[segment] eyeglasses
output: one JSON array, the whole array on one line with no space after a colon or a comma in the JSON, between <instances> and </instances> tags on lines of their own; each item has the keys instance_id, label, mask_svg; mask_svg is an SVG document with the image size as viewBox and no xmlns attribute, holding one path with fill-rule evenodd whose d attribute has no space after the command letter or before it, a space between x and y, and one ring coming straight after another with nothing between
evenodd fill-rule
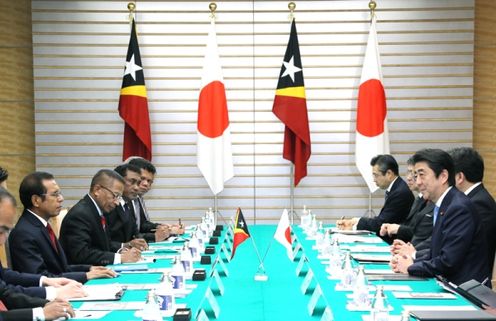
<instances>
[{"instance_id":1,"label":"eyeglasses","mask_svg":"<svg viewBox=\"0 0 496 321\"><path fill-rule=\"evenodd\" d=\"M46 193L39 195L41 196L45 196L47 195L51 196L55 198L59 198L59 197L63 196L61 191L57 191L57 192L50 193Z\"/></svg>"},{"instance_id":2,"label":"eyeglasses","mask_svg":"<svg viewBox=\"0 0 496 321\"><path fill-rule=\"evenodd\" d=\"M113 199L116 200L121 201L122 199L122 195L118 193L113 192L113 191L106 187L102 185L100 185L100 187L106 190L112 194L113 195Z\"/></svg>"}]
</instances>

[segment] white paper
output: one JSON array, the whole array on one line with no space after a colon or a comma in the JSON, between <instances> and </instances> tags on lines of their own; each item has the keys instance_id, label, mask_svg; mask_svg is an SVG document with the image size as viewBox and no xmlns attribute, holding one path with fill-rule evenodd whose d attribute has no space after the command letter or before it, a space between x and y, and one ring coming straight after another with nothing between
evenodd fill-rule
<instances>
[{"instance_id":1,"label":"white paper","mask_svg":"<svg viewBox=\"0 0 496 321\"><path fill-rule=\"evenodd\" d=\"M361 245L357 245L355 246L351 246L349 247L351 252L355 252L366 253L370 252L379 253L390 253L390 248L386 246L373 246Z\"/></svg>"},{"instance_id":2,"label":"white paper","mask_svg":"<svg viewBox=\"0 0 496 321\"><path fill-rule=\"evenodd\" d=\"M364 269L364 273L368 275L380 275L395 274L397 273L390 269Z\"/></svg>"},{"instance_id":3,"label":"white paper","mask_svg":"<svg viewBox=\"0 0 496 321\"><path fill-rule=\"evenodd\" d=\"M121 298L116 296L119 292L123 291L123 287L118 284L108 284L104 285L84 285L83 288L88 295L82 298L72 298L68 301L94 301L111 300L115 300Z\"/></svg>"},{"instance_id":4,"label":"white paper","mask_svg":"<svg viewBox=\"0 0 496 321\"><path fill-rule=\"evenodd\" d=\"M361 261L384 262L389 262L391 258L391 255L381 255L363 254L354 254L352 255L353 259Z\"/></svg>"},{"instance_id":5,"label":"white paper","mask_svg":"<svg viewBox=\"0 0 496 321\"><path fill-rule=\"evenodd\" d=\"M401 321L401 316L399 315L389 315L388 320L389 321ZM365 321L373 321L373 320L369 314L365 315L362 315L362 320Z\"/></svg>"},{"instance_id":6,"label":"white paper","mask_svg":"<svg viewBox=\"0 0 496 321\"><path fill-rule=\"evenodd\" d=\"M404 304L403 309L411 312L412 311L470 311L477 310L477 308L471 305L458 306L448 305L425 306L421 305L405 305Z\"/></svg>"},{"instance_id":7,"label":"white paper","mask_svg":"<svg viewBox=\"0 0 496 321\"><path fill-rule=\"evenodd\" d=\"M143 308L145 302L100 302L96 301L94 302L86 302L82 304L79 310L104 311L121 310L139 310Z\"/></svg>"},{"instance_id":8,"label":"white paper","mask_svg":"<svg viewBox=\"0 0 496 321\"><path fill-rule=\"evenodd\" d=\"M401 299L454 299L457 297L451 293L441 292L397 292L396 290L393 294L396 298Z\"/></svg>"},{"instance_id":9,"label":"white paper","mask_svg":"<svg viewBox=\"0 0 496 321\"><path fill-rule=\"evenodd\" d=\"M177 304L177 302L174 306L174 308L168 311L164 311L162 310L160 311L163 318L164 317L172 317L176 311L176 309L182 308L186 308L186 304ZM141 318L142 316L143 310L137 310L134 314L135 317Z\"/></svg>"},{"instance_id":10,"label":"white paper","mask_svg":"<svg viewBox=\"0 0 496 321\"><path fill-rule=\"evenodd\" d=\"M363 243L378 244L383 243L383 240L377 237L367 237L361 236L349 235L337 234L338 241L341 243Z\"/></svg>"},{"instance_id":11,"label":"white paper","mask_svg":"<svg viewBox=\"0 0 496 321\"><path fill-rule=\"evenodd\" d=\"M75 318L78 319L91 320L95 320L100 319L104 317L109 313L112 311L99 311L79 310L75 310Z\"/></svg>"},{"instance_id":12,"label":"white paper","mask_svg":"<svg viewBox=\"0 0 496 321\"><path fill-rule=\"evenodd\" d=\"M385 291L412 291L412 289L410 286L406 285L381 285Z\"/></svg>"}]
</instances>

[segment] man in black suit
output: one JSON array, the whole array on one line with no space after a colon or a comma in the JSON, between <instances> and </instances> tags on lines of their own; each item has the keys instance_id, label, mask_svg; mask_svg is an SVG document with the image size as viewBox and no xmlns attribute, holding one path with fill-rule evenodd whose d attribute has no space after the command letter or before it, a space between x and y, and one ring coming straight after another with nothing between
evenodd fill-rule
<instances>
[{"instance_id":1,"label":"man in black suit","mask_svg":"<svg viewBox=\"0 0 496 321\"><path fill-rule=\"evenodd\" d=\"M488 252L488 259L491 269L494 261L496 246L496 204L494 199L485 188L482 182L484 173L484 161L478 152L472 148L466 147L451 149L448 152L453 159L455 167L455 180L457 188L469 197L481 219L486 241Z\"/></svg>"},{"instance_id":2,"label":"man in black suit","mask_svg":"<svg viewBox=\"0 0 496 321\"><path fill-rule=\"evenodd\" d=\"M423 198L423 195L419 191L415 181L413 157L412 157L407 160L407 170L406 181L409 188L412 192L418 193L406 219L402 224L394 224L386 223L381 226L380 236L389 240L393 240L396 239L405 242L411 242L414 246L430 238L432 231L432 216L434 207L433 203Z\"/></svg>"},{"instance_id":3,"label":"man in black suit","mask_svg":"<svg viewBox=\"0 0 496 321\"><path fill-rule=\"evenodd\" d=\"M141 258L141 252L135 248L123 248L120 243L111 243L110 239L107 213L111 212L120 202L124 188L125 181L119 174L112 170L102 169L95 174L92 180L89 193L74 206L69 211L62 222L60 234L60 242L67 256L69 262L73 264L80 264L103 265L136 262Z\"/></svg>"},{"instance_id":4,"label":"man in black suit","mask_svg":"<svg viewBox=\"0 0 496 321\"><path fill-rule=\"evenodd\" d=\"M141 181L139 186L138 197L133 201L136 223L139 228L140 236L144 238L148 242L158 242L166 239L171 235L184 234L184 229L179 225L171 225L155 223L150 221L144 200L144 195L148 193L151 190L156 172L156 168L152 163L145 159L140 157L133 157L127 162L140 168Z\"/></svg>"},{"instance_id":5,"label":"man in black suit","mask_svg":"<svg viewBox=\"0 0 496 321\"><path fill-rule=\"evenodd\" d=\"M480 282L486 282L489 277L489 268L486 245L480 218L469 198L464 194L454 187L455 181L455 170L453 161L449 154L439 149L425 149L417 152L413 157L415 164L416 181L420 191L424 196L435 204L433 215L433 230L429 255L415 261L408 255L396 255L390 264L395 272L406 273L417 276L433 277L440 274L455 284L460 284L469 280L474 279Z\"/></svg>"},{"instance_id":6,"label":"man in black suit","mask_svg":"<svg viewBox=\"0 0 496 321\"><path fill-rule=\"evenodd\" d=\"M99 278L108 278L116 276L114 272L106 267L85 265L68 265L66 256L55 235L48 221L59 214L62 207L63 197L60 189L52 174L44 172L35 172L26 176L21 183L19 192L21 201L24 207L24 211L9 237L12 264L14 269L21 272L41 274L49 276L63 276L83 283L90 279Z\"/></svg>"},{"instance_id":7,"label":"man in black suit","mask_svg":"<svg viewBox=\"0 0 496 321\"><path fill-rule=\"evenodd\" d=\"M62 318L66 318L74 315L71 305L66 300L58 299L49 303L44 299L29 296L23 293L19 293L13 288L9 288L4 282L0 282L0 320L30 321L38 319L51 320ZM14 220L16 216L15 201L12 195L0 187L0 245L5 244L9 233L14 225Z\"/></svg>"},{"instance_id":8,"label":"man in black suit","mask_svg":"<svg viewBox=\"0 0 496 321\"><path fill-rule=\"evenodd\" d=\"M407 185L399 176L398 164L392 155L384 154L372 158L371 163L374 181L378 187L386 191L385 202L378 216L371 218L362 217L336 221L339 229L348 229L368 230L379 234L380 228L383 223L402 223L406 218L414 200L414 197Z\"/></svg>"},{"instance_id":9,"label":"man in black suit","mask_svg":"<svg viewBox=\"0 0 496 321\"><path fill-rule=\"evenodd\" d=\"M140 238L136 222L133 201L136 200L139 194L139 187L141 179L141 169L131 164L121 164L113 170L123 177L125 182L122 200L119 205L115 206L108 216L109 220L110 236L112 242L116 242L122 244L127 247L134 247L140 250L146 250L148 246L147 242L142 238Z\"/></svg>"}]
</instances>

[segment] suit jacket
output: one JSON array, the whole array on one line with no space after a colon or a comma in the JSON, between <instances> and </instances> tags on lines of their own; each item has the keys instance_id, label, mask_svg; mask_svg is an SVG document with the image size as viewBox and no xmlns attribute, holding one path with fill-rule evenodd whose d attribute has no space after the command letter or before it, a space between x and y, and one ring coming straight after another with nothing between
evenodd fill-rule
<instances>
[{"instance_id":1,"label":"suit jacket","mask_svg":"<svg viewBox=\"0 0 496 321\"><path fill-rule=\"evenodd\" d=\"M400 224L405 220L408 215L413 202L414 202L414 196L406 184L401 177L398 177L394 183L384 204L378 216L371 218L361 217L357 225L357 229L362 230L368 230L378 233L382 224L385 223L393 223Z\"/></svg>"},{"instance_id":2,"label":"suit jacket","mask_svg":"<svg viewBox=\"0 0 496 321\"><path fill-rule=\"evenodd\" d=\"M488 260L489 264L493 264L495 255L496 247L496 204L494 199L485 188L481 183L468 194L468 195L481 219L486 241L488 252Z\"/></svg>"},{"instance_id":3,"label":"suit jacket","mask_svg":"<svg viewBox=\"0 0 496 321\"><path fill-rule=\"evenodd\" d=\"M112 242L119 243L124 243L128 242L132 240L138 236L138 230L135 217L134 211L134 207L131 202L129 204L130 210L128 214L121 205L115 207L114 210L109 213L108 218L108 223L110 231L110 238Z\"/></svg>"},{"instance_id":4,"label":"suit jacket","mask_svg":"<svg viewBox=\"0 0 496 321\"><path fill-rule=\"evenodd\" d=\"M400 225L396 237L406 242L411 242L414 246L429 238L432 234L433 222L433 210L435 205L433 203L422 198L417 198L407 218L404 223Z\"/></svg>"},{"instance_id":5,"label":"suit jacket","mask_svg":"<svg viewBox=\"0 0 496 321\"><path fill-rule=\"evenodd\" d=\"M43 307L48 301L40 298L36 298L20 293L16 293L4 286L0 284L0 299L8 309L9 311L0 312L0 320L7 321L32 321L33 317L32 308L39 307Z\"/></svg>"},{"instance_id":6,"label":"suit jacket","mask_svg":"<svg viewBox=\"0 0 496 321\"><path fill-rule=\"evenodd\" d=\"M108 233L108 223L105 231L102 225L100 216L95 205L88 195L87 195L70 209L61 224L60 237L60 243L65 251L69 262L73 264L107 265L113 263L115 254L119 247L116 248L111 246L110 239Z\"/></svg>"},{"instance_id":7,"label":"suit jacket","mask_svg":"<svg viewBox=\"0 0 496 321\"><path fill-rule=\"evenodd\" d=\"M489 267L485 240L479 216L469 198L454 187L449 190L441 204L438 217L434 227L431 239L430 255L423 260L417 260L408 269L409 274L420 276L432 277L436 275L442 275L455 284L459 284L472 279L483 282L489 277Z\"/></svg>"},{"instance_id":8,"label":"suit jacket","mask_svg":"<svg viewBox=\"0 0 496 321\"><path fill-rule=\"evenodd\" d=\"M144 205L144 200L139 196L134 202L138 209L140 217L140 221L139 232L138 236L145 239L148 242L155 242L155 235L154 230L160 225L157 223L151 222L146 214L146 208Z\"/></svg>"},{"instance_id":9,"label":"suit jacket","mask_svg":"<svg viewBox=\"0 0 496 321\"><path fill-rule=\"evenodd\" d=\"M46 288L39 286L41 275L26 273L21 273L8 269L3 268L0 261L0 286L4 286L10 289L15 292L23 293L30 296L42 298L46 298Z\"/></svg>"},{"instance_id":10,"label":"suit jacket","mask_svg":"<svg viewBox=\"0 0 496 321\"><path fill-rule=\"evenodd\" d=\"M24 210L15 227L10 234L9 239L11 258L13 269L22 272L40 274L51 277L56 276L66 277L83 283L87 281L86 274L80 270L89 270L89 266L69 266L63 249L56 239L57 252L53 247L47 229L40 220L31 213L26 210Z\"/></svg>"}]
</instances>

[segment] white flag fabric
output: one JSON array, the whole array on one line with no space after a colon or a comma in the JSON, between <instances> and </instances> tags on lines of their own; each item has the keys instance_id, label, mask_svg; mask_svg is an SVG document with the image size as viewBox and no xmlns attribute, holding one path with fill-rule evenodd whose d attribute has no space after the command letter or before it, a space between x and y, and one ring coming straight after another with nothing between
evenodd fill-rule
<instances>
[{"instance_id":1,"label":"white flag fabric","mask_svg":"<svg viewBox=\"0 0 496 321\"><path fill-rule=\"evenodd\" d=\"M386 96L382 81L382 76L379 49L378 47L375 16L373 16L370 28L364 60L363 64L358 96L356 128L355 162L371 193L377 190L377 187L373 180L370 162L373 157L379 154L389 154L389 139L387 123L387 117Z\"/></svg>"},{"instance_id":2,"label":"white flag fabric","mask_svg":"<svg viewBox=\"0 0 496 321\"><path fill-rule=\"evenodd\" d=\"M292 247L291 234L291 230L289 222L289 217L287 209L285 209L282 214L275 233L273 238L286 248L289 259L292 260L293 258Z\"/></svg>"},{"instance_id":3,"label":"white flag fabric","mask_svg":"<svg viewBox=\"0 0 496 321\"><path fill-rule=\"evenodd\" d=\"M215 28L215 24L212 20L210 26L201 83L198 106L198 117L197 130L198 134L197 147L197 165L213 193L216 195L224 189L224 183L234 176L234 170L232 157L229 118L225 90L220 62L218 52Z\"/></svg>"}]
</instances>

